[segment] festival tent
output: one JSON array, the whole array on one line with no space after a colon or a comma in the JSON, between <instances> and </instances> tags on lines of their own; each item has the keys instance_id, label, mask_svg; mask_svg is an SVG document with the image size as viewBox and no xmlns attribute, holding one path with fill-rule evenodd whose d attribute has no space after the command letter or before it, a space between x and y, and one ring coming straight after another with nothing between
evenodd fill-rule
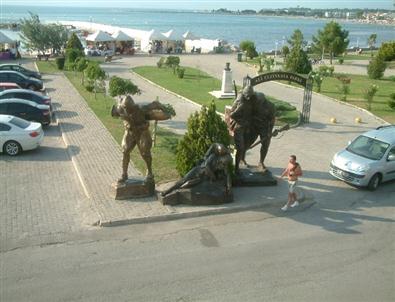
<instances>
[{"instance_id":1,"label":"festival tent","mask_svg":"<svg viewBox=\"0 0 395 302\"><path fill-rule=\"evenodd\" d=\"M184 39L183 35L179 34L173 30L169 30L168 32L162 34L167 38L168 41L183 41Z\"/></svg>"},{"instance_id":2,"label":"festival tent","mask_svg":"<svg viewBox=\"0 0 395 302\"><path fill-rule=\"evenodd\" d=\"M129 36L125 33L122 31L116 31L113 35L112 33L112 38L114 38L114 40L119 42L122 41L132 41L135 39Z\"/></svg>"},{"instance_id":3,"label":"festival tent","mask_svg":"<svg viewBox=\"0 0 395 302\"><path fill-rule=\"evenodd\" d=\"M95 42L111 42L115 39L108 34L107 33L100 30L96 32L95 33L90 35L86 37L86 41Z\"/></svg>"},{"instance_id":4,"label":"festival tent","mask_svg":"<svg viewBox=\"0 0 395 302\"><path fill-rule=\"evenodd\" d=\"M147 39L151 41L164 41L168 40L166 36L165 36L161 33L153 29L154 30L151 30L148 34Z\"/></svg>"},{"instance_id":5,"label":"festival tent","mask_svg":"<svg viewBox=\"0 0 395 302\"><path fill-rule=\"evenodd\" d=\"M0 44L14 44L15 42L15 41L2 32L0 30Z\"/></svg>"},{"instance_id":6,"label":"festival tent","mask_svg":"<svg viewBox=\"0 0 395 302\"><path fill-rule=\"evenodd\" d=\"M199 40L200 38L192 33L193 32L188 31L183 34L183 38L186 40Z\"/></svg>"}]
</instances>

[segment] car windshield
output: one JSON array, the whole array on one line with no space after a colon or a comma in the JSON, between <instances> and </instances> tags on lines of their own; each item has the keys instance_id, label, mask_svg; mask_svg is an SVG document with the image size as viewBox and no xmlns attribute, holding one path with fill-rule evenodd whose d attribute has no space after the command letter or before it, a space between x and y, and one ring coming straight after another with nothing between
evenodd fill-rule
<instances>
[{"instance_id":1,"label":"car windshield","mask_svg":"<svg viewBox=\"0 0 395 302\"><path fill-rule=\"evenodd\" d=\"M348 151L363 157L374 160L379 160L382 158L389 146L389 144L363 135L355 139L346 149Z\"/></svg>"},{"instance_id":2,"label":"car windshield","mask_svg":"<svg viewBox=\"0 0 395 302\"><path fill-rule=\"evenodd\" d=\"M30 122L27 121L17 117L13 117L9 122L14 125L20 128L25 129L30 125Z\"/></svg>"}]
</instances>

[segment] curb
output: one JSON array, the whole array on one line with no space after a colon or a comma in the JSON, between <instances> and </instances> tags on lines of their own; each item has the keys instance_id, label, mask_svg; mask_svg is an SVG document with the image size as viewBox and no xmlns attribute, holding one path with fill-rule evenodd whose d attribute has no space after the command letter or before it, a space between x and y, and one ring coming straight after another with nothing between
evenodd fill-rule
<instances>
[{"instance_id":1,"label":"curb","mask_svg":"<svg viewBox=\"0 0 395 302\"><path fill-rule=\"evenodd\" d=\"M256 209L271 207L276 207L280 206L276 203L271 202L264 204L255 204L247 206L239 206L227 208L211 209L207 209L199 211L182 213L172 213L164 215L158 216L143 217L126 219L114 221L100 221L100 227L109 227L134 224L139 224L157 222L167 221L180 219L201 217L206 216L225 214L251 210Z\"/></svg>"}]
</instances>

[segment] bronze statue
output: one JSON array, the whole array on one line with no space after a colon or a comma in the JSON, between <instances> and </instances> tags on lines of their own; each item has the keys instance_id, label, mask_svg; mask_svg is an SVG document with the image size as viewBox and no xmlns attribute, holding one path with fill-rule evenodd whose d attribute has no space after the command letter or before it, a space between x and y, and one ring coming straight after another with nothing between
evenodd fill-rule
<instances>
[{"instance_id":1,"label":"bronze statue","mask_svg":"<svg viewBox=\"0 0 395 302\"><path fill-rule=\"evenodd\" d=\"M230 166L233 160L228 149L223 144L217 143L213 143L207 151L203 159L182 178L169 188L161 193L163 197L180 188L187 188L196 185L204 180L208 180L212 182L219 180L224 180L224 185L228 194L230 193L232 182L230 170Z\"/></svg>"},{"instance_id":2,"label":"bronze statue","mask_svg":"<svg viewBox=\"0 0 395 302\"><path fill-rule=\"evenodd\" d=\"M122 167L122 175L118 182L121 183L125 182L128 178L128 167L130 160L130 152L137 146L142 157L146 164L147 169L146 178L147 181L153 181L151 148L152 146L152 140L149 128L149 120L165 120L170 118L163 105L157 101L144 105L139 105L135 104L131 96L127 95L124 99L119 99L118 104L112 107L111 115L114 117L120 117L123 121L125 130L122 142L122 150L123 154Z\"/></svg>"},{"instance_id":3,"label":"bronze statue","mask_svg":"<svg viewBox=\"0 0 395 302\"><path fill-rule=\"evenodd\" d=\"M247 85L239 96L235 101L230 112L230 116L231 120L229 125L230 129L233 133L236 150L235 171L238 174L240 162L243 162L246 166L247 164L245 160L246 152L253 144L259 135L261 144L260 157L260 165L263 170L266 170L264 163L267 154L271 139L271 137L277 135L277 131L273 131L276 113L274 105L269 101L268 101L263 93L255 93L251 85Z\"/></svg>"}]
</instances>

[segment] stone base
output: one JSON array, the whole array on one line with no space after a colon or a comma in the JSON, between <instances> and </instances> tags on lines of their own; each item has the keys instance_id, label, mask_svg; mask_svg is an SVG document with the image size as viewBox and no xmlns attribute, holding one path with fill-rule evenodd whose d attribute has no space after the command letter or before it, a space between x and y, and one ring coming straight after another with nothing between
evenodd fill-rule
<instances>
[{"instance_id":1,"label":"stone base","mask_svg":"<svg viewBox=\"0 0 395 302\"><path fill-rule=\"evenodd\" d=\"M164 205L170 205L185 204L197 206L202 205L215 205L233 202L233 192L227 193L224 186L222 182L220 183L212 183L209 181L204 181L190 188L186 188L178 189L170 193L165 196L158 194L158 198L160 202Z\"/></svg>"},{"instance_id":2,"label":"stone base","mask_svg":"<svg viewBox=\"0 0 395 302\"><path fill-rule=\"evenodd\" d=\"M213 91L208 93L210 93L210 94L219 99L226 99L235 98L235 96L236 96L234 92L229 92L231 93L219 91Z\"/></svg>"},{"instance_id":3,"label":"stone base","mask_svg":"<svg viewBox=\"0 0 395 302\"><path fill-rule=\"evenodd\" d=\"M138 198L153 196L155 192L155 184L154 180L138 179L127 179L124 183L114 182L111 186L111 192L114 199L119 200Z\"/></svg>"},{"instance_id":4,"label":"stone base","mask_svg":"<svg viewBox=\"0 0 395 302\"><path fill-rule=\"evenodd\" d=\"M262 170L262 168L255 166L250 166L248 167L241 167L240 172L235 178L233 182L233 186L273 186L277 185L277 181L269 170Z\"/></svg>"}]
</instances>

